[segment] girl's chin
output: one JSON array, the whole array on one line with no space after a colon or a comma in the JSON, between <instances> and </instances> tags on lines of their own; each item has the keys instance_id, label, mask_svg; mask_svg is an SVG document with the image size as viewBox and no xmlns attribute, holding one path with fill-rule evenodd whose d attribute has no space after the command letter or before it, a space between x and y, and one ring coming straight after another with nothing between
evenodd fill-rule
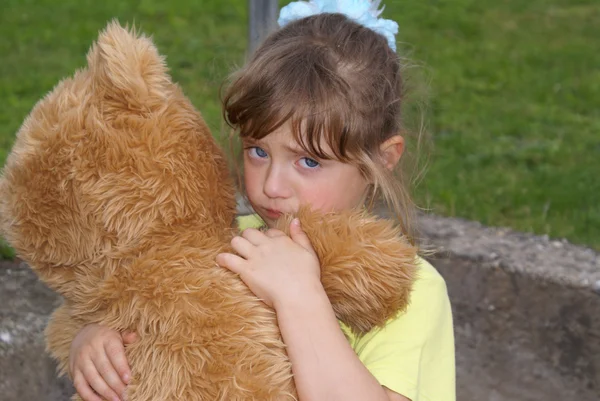
<instances>
[{"instance_id":1,"label":"girl's chin","mask_svg":"<svg viewBox=\"0 0 600 401\"><path fill-rule=\"evenodd\" d=\"M264 221L268 228L272 228L275 227L277 222L278 218L273 218L259 214L259 215L263 221Z\"/></svg>"}]
</instances>

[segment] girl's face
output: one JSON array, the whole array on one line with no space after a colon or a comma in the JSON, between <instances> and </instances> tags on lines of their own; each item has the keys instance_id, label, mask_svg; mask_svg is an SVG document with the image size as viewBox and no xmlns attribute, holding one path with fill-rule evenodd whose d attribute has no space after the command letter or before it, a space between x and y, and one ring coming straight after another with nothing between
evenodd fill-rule
<instances>
[{"instance_id":1,"label":"girl's face","mask_svg":"<svg viewBox=\"0 0 600 401\"><path fill-rule=\"evenodd\" d=\"M246 194L252 206L269 227L273 227L277 219L284 213L296 213L301 205L309 205L314 209L326 212L337 210L343 210L359 206L363 201L369 184L355 166L334 160L316 160L310 157L306 153L295 141L288 125L284 125L260 140L245 140L243 144L244 148L244 169Z\"/></svg>"}]
</instances>

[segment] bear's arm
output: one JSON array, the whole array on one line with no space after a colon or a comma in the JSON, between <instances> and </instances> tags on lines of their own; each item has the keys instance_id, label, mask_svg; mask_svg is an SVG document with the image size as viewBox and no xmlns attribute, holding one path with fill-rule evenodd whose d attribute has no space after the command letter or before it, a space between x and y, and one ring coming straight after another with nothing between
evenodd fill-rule
<instances>
[{"instance_id":1,"label":"bear's arm","mask_svg":"<svg viewBox=\"0 0 600 401\"><path fill-rule=\"evenodd\" d=\"M76 319L71 315L69 306L66 302L53 312L45 331L46 337L46 349L57 362L58 366L59 375L62 376L66 374L70 376L69 367L69 356L71 344L76 336L86 323L80 320Z\"/></svg>"}]
</instances>

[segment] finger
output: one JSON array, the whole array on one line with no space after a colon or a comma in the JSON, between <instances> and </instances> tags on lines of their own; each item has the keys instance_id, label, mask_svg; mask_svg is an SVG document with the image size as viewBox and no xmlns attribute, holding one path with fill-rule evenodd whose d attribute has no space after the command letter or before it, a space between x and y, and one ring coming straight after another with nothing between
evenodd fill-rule
<instances>
[{"instance_id":1,"label":"finger","mask_svg":"<svg viewBox=\"0 0 600 401\"><path fill-rule=\"evenodd\" d=\"M86 365L83 369L83 375L85 380L89 385L96 393L102 397L107 400L116 401L120 400L116 393L113 391L101 376L95 366L91 363Z\"/></svg>"},{"instance_id":2,"label":"finger","mask_svg":"<svg viewBox=\"0 0 600 401\"><path fill-rule=\"evenodd\" d=\"M300 245L304 248L314 253L314 250L310 241L310 240L306 234L302 229L298 218L294 218L290 224L290 236L292 240Z\"/></svg>"},{"instance_id":3,"label":"finger","mask_svg":"<svg viewBox=\"0 0 600 401\"><path fill-rule=\"evenodd\" d=\"M99 373L103 379L106 384L117 394L122 394L125 388L125 383L120 379L119 375L111 363L108 358L103 358L96 361L96 366Z\"/></svg>"},{"instance_id":4,"label":"finger","mask_svg":"<svg viewBox=\"0 0 600 401\"><path fill-rule=\"evenodd\" d=\"M217 264L230 270L233 272L241 275L245 271L244 267L246 260L236 255L228 253L222 253L217 255L216 260Z\"/></svg>"},{"instance_id":5,"label":"finger","mask_svg":"<svg viewBox=\"0 0 600 401\"><path fill-rule=\"evenodd\" d=\"M252 254L252 252L256 246L249 241L245 238L238 236L232 238L231 245L238 254L245 259L248 259Z\"/></svg>"},{"instance_id":6,"label":"finger","mask_svg":"<svg viewBox=\"0 0 600 401\"><path fill-rule=\"evenodd\" d=\"M256 229L250 228L245 230L241 233L241 236L254 245L257 246L265 242L266 237L264 233Z\"/></svg>"},{"instance_id":7,"label":"finger","mask_svg":"<svg viewBox=\"0 0 600 401\"><path fill-rule=\"evenodd\" d=\"M85 401L102 401L102 399L95 393L87 382L84 378L82 373L78 370L74 375L73 384L77 392L81 398Z\"/></svg>"},{"instance_id":8,"label":"finger","mask_svg":"<svg viewBox=\"0 0 600 401\"><path fill-rule=\"evenodd\" d=\"M69 373L71 378L74 379L75 372L74 363L74 358L70 357L69 358Z\"/></svg>"},{"instance_id":9,"label":"finger","mask_svg":"<svg viewBox=\"0 0 600 401\"><path fill-rule=\"evenodd\" d=\"M101 370L101 372L112 388L120 394L122 393L122 387L130 381L131 373L128 362L126 358L125 350L123 345L117 341L113 342L105 345L105 351L108 358L107 360L110 365L106 367L107 371L107 374L111 374L109 382L109 376L105 376ZM115 373L116 377L113 377L110 371L108 371L109 367Z\"/></svg>"},{"instance_id":10,"label":"finger","mask_svg":"<svg viewBox=\"0 0 600 401\"><path fill-rule=\"evenodd\" d=\"M122 333L122 339L124 344L127 345L134 343L138 340L139 337L138 336L136 332L130 331L126 331Z\"/></svg>"},{"instance_id":11,"label":"finger","mask_svg":"<svg viewBox=\"0 0 600 401\"><path fill-rule=\"evenodd\" d=\"M270 229L265 232L266 237L273 238L284 236L286 236L286 235L283 231L276 229Z\"/></svg>"}]
</instances>

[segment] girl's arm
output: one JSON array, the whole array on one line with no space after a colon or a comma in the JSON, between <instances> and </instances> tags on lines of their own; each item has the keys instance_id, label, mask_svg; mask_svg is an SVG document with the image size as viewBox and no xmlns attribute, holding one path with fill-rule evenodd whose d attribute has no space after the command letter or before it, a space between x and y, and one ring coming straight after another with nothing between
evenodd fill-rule
<instances>
[{"instance_id":1,"label":"girl's arm","mask_svg":"<svg viewBox=\"0 0 600 401\"><path fill-rule=\"evenodd\" d=\"M276 309L279 326L291 361L296 386L301 401L314 400L382 400L403 401L408 399L380 385L358 358L341 330L328 298L322 288L301 299L288 299L276 304Z\"/></svg>"},{"instance_id":2,"label":"girl's arm","mask_svg":"<svg viewBox=\"0 0 600 401\"><path fill-rule=\"evenodd\" d=\"M301 401L320 400L406 400L406 398L383 388L362 364L346 339L338 323L330 303L320 282L320 265L309 240L301 229L297 220L293 220L290 228L291 238L277 230L269 230L265 234L253 229L246 229L241 236L232 239L232 246L239 255L219 254L216 262L239 274L241 278L258 297L276 310L279 326L291 361L296 385Z\"/></svg>"}]
</instances>

